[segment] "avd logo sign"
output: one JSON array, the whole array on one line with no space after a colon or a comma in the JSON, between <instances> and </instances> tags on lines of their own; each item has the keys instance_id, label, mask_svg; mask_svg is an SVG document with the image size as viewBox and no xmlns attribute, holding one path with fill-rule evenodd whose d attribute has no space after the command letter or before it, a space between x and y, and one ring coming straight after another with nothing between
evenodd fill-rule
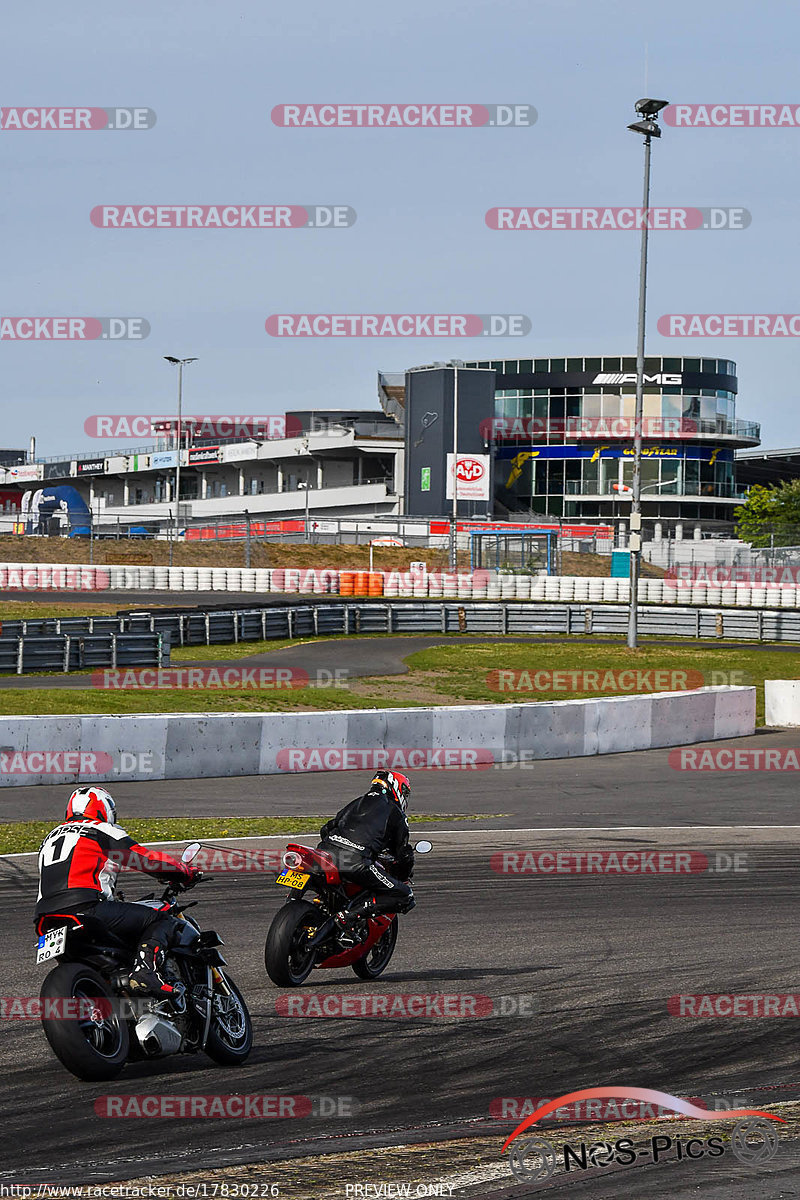
<instances>
[{"instance_id":1,"label":"avd logo sign","mask_svg":"<svg viewBox=\"0 0 800 1200\"><path fill-rule=\"evenodd\" d=\"M476 455L458 454L455 471L457 482L457 500L489 500L489 455ZM454 454L447 455L447 498L453 499L453 466Z\"/></svg>"}]
</instances>

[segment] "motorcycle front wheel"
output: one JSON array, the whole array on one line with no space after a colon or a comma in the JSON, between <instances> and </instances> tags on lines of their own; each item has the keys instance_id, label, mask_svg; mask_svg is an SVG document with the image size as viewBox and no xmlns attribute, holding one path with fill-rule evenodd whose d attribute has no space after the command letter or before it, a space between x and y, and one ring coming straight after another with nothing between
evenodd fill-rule
<instances>
[{"instance_id":1,"label":"motorcycle front wheel","mask_svg":"<svg viewBox=\"0 0 800 1200\"><path fill-rule=\"evenodd\" d=\"M230 978L226 974L225 981L230 995L215 986L212 998L212 1016L205 1050L210 1058L221 1065L235 1066L244 1062L252 1049L253 1035L251 1018L242 994Z\"/></svg>"},{"instance_id":2,"label":"motorcycle front wheel","mask_svg":"<svg viewBox=\"0 0 800 1200\"><path fill-rule=\"evenodd\" d=\"M95 969L80 963L61 963L52 970L44 980L40 995L42 1002L42 1023L45 1035L57 1058L77 1078L88 1081L111 1080L119 1075L129 1057L130 1043L127 1021L120 1015L118 1002L109 985ZM61 1011L63 1015L49 1015Z\"/></svg>"},{"instance_id":3,"label":"motorcycle front wheel","mask_svg":"<svg viewBox=\"0 0 800 1200\"><path fill-rule=\"evenodd\" d=\"M316 950L307 946L308 935L314 932L319 922L319 908L307 902L299 900L286 904L279 909L270 927L265 944L265 967L270 978L278 987L294 987L302 985L312 970L317 960Z\"/></svg>"},{"instance_id":4,"label":"motorcycle front wheel","mask_svg":"<svg viewBox=\"0 0 800 1200\"><path fill-rule=\"evenodd\" d=\"M362 958L351 964L354 972L360 979L371 980L379 977L388 965L394 951L398 934L398 919L396 915L381 937Z\"/></svg>"}]
</instances>

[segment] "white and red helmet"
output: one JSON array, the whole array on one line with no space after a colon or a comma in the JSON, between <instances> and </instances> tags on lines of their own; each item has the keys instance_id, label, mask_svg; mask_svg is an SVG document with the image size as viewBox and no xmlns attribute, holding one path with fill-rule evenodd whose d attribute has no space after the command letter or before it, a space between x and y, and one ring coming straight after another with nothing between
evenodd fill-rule
<instances>
[{"instance_id":1,"label":"white and red helmet","mask_svg":"<svg viewBox=\"0 0 800 1200\"><path fill-rule=\"evenodd\" d=\"M407 813L411 787L407 776L397 771L378 770L371 783L371 789L380 786L389 791L392 797L400 806L403 813Z\"/></svg>"},{"instance_id":2,"label":"white and red helmet","mask_svg":"<svg viewBox=\"0 0 800 1200\"><path fill-rule=\"evenodd\" d=\"M65 820L92 820L108 823L113 825L117 823L116 806L115 801L108 791L100 787L92 786L81 786L72 792L68 802L65 816Z\"/></svg>"}]
</instances>

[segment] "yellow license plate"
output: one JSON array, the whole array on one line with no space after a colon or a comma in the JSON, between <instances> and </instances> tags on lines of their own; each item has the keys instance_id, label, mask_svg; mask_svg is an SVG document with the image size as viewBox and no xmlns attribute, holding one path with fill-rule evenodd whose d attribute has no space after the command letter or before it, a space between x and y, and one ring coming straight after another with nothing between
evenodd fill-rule
<instances>
[{"instance_id":1,"label":"yellow license plate","mask_svg":"<svg viewBox=\"0 0 800 1200\"><path fill-rule=\"evenodd\" d=\"M310 879L310 875L305 873L294 871L287 871L277 877L276 882L281 885L295 889L302 889Z\"/></svg>"}]
</instances>

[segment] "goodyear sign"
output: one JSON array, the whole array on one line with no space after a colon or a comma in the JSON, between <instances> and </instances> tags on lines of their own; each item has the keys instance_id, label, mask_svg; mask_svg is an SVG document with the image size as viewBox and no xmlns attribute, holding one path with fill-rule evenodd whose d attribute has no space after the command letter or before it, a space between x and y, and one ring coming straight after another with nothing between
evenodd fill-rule
<instances>
[{"instance_id":1,"label":"goodyear sign","mask_svg":"<svg viewBox=\"0 0 800 1200\"><path fill-rule=\"evenodd\" d=\"M539 459L580 459L596 461L600 458L634 458L634 447L615 444L601 444L594 446L578 446L556 445L543 446L525 451L526 458ZM673 445L655 445L642 447L642 458L697 460L712 464L718 461L733 461L733 453L732 449L706 446L686 446L671 444ZM512 460L518 456L518 452L512 447L505 447L497 450L496 454L498 459Z\"/></svg>"}]
</instances>

